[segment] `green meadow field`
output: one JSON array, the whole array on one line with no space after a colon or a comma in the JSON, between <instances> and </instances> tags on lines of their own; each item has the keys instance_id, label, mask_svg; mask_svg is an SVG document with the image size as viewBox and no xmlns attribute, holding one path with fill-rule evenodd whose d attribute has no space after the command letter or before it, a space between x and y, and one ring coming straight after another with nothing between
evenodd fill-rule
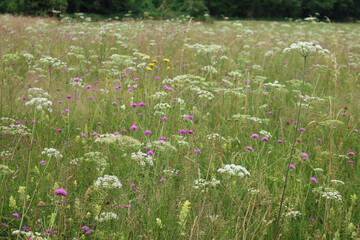
<instances>
[{"instance_id":1,"label":"green meadow field","mask_svg":"<svg viewBox=\"0 0 360 240\"><path fill-rule=\"evenodd\" d=\"M339 240L360 238L360 165L359 161L360 147L360 25L323 22L304 22L221 21L208 24L184 18L162 21L140 20L92 22L90 18L62 19L19 17L0 15L0 239L107 239L304 239Z\"/></svg>"}]
</instances>

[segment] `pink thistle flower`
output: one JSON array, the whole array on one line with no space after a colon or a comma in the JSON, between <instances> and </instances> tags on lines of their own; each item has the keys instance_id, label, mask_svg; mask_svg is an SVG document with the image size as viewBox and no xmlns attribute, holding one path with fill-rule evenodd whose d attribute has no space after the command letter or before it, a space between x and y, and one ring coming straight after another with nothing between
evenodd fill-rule
<instances>
[{"instance_id":1,"label":"pink thistle flower","mask_svg":"<svg viewBox=\"0 0 360 240\"><path fill-rule=\"evenodd\" d=\"M283 143L283 141L281 140L277 140L277 143Z\"/></svg>"},{"instance_id":2,"label":"pink thistle flower","mask_svg":"<svg viewBox=\"0 0 360 240\"><path fill-rule=\"evenodd\" d=\"M71 99L73 97L71 95L67 95L66 97L67 99Z\"/></svg>"},{"instance_id":3,"label":"pink thistle flower","mask_svg":"<svg viewBox=\"0 0 360 240\"><path fill-rule=\"evenodd\" d=\"M137 106L137 104L135 103L133 103L129 106L132 108L136 108Z\"/></svg>"},{"instance_id":4,"label":"pink thistle flower","mask_svg":"<svg viewBox=\"0 0 360 240\"><path fill-rule=\"evenodd\" d=\"M158 181L163 182L168 181L164 178L162 178Z\"/></svg>"},{"instance_id":5,"label":"pink thistle flower","mask_svg":"<svg viewBox=\"0 0 360 240\"><path fill-rule=\"evenodd\" d=\"M307 153L302 153L301 155L304 159L308 159L309 157Z\"/></svg>"},{"instance_id":6,"label":"pink thistle flower","mask_svg":"<svg viewBox=\"0 0 360 240\"><path fill-rule=\"evenodd\" d=\"M62 132L62 129L57 129L56 132Z\"/></svg>"},{"instance_id":7,"label":"pink thistle flower","mask_svg":"<svg viewBox=\"0 0 360 240\"><path fill-rule=\"evenodd\" d=\"M63 196L67 196L67 193L65 189L61 188L60 187L59 189L55 190L54 194L55 192L55 195Z\"/></svg>"},{"instance_id":8,"label":"pink thistle flower","mask_svg":"<svg viewBox=\"0 0 360 240\"><path fill-rule=\"evenodd\" d=\"M355 153L354 152L350 152L346 155L351 156L355 156Z\"/></svg>"},{"instance_id":9,"label":"pink thistle flower","mask_svg":"<svg viewBox=\"0 0 360 240\"><path fill-rule=\"evenodd\" d=\"M20 218L19 214L17 213L13 213L12 216L14 216L16 218Z\"/></svg>"},{"instance_id":10,"label":"pink thistle flower","mask_svg":"<svg viewBox=\"0 0 360 240\"><path fill-rule=\"evenodd\" d=\"M152 134L150 130L147 130L143 133L146 135L151 135Z\"/></svg>"},{"instance_id":11,"label":"pink thistle flower","mask_svg":"<svg viewBox=\"0 0 360 240\"><path fill-rule=\"evenodd\" d=\"M120 135L120 133L118 132L114 132L114 135Z\"/></svg>"},{"instance_id":12,"label":"pink thistle flower","mask_svg":"<svg viewBox=\"0 0 360 240\"><path fill-rule=\"evenodd\" d=\"M186 134L186 130L183 129L179 131L179 134L184 135Z\"/></svg>"},{"instance_id":13,"label":"pink thistle flower","mask_svg":"<svg viewBox=\"0 0 360 240\"><path fill-rule=\"evenodd\" d=\"M293 169L297 169L296 168L294 164L290 164L289 167Z\"/></svg>"},{"instance_id":14,"label":"pink thistle flower","mask_svg":"<svg viewBox=\"0 0 360 240\"><path fill-rule=\"evenodd\" d=\"M249 146L248 146L244 149L251 151L253 151L253 148Z\"/></svg>"},{"instance_id":15,"label":"pink thistle flower","mask_svg":"<svg viewBox=\"0 0 360 240\"><path fill-rule=\"evenodd\" d=\"M87 138L87 135L83 133L82 132L81 137L86 138Z\"/></svg>"},{"instance_id":16,"label":"pink thistle flower","mask_svg":"<svg viewBox=\"0 0 360 240\"><path fill-rule=\"evenodd\" d=\"M168 121L168 118L167 117L163 117L162 120L163 121Z\"/></svg>"},{"instance_id":17,"label":"pink thistle flower","mask_svg":"<svg viewBox=\"0 0 360 240\"><path fill-rule=\"evenodd\" d=\"M301 132L305 131L305 127L304 129L303 127L298 130Z\"/></svg>"},{"instance_id":18,"label":"pink thistle flower","mask_svg":"<svg viewBox=\"0 0 360 240\"><path fill-rule=\"evenodd\" d=\"M143 102L140 102L138 105L141 107L145 106L147 105Z\"/></svg>"},{"instance_id":19,"label":"pink thistle flower","mask_svg":"<svg viewBox=\"0 0 360 240\"><path fill-rule=\"evenodd\" d=\"M64 113L65 112L66 113L70 113L70 110L69 109L65 109Z\"/></svg>"},{"instance_id":20,"label":"pink thistle flower","mask_svg":"<svg viewBox=\"0 0 360 240\"><path fill-rule=\"evenodd\" d=\"M99 134L97 132L93 132L92 135L95 136Z\"/></svg>"},{"instance_id":21,"label":"pink thistle flower","mask_svg":"<svg viewBox=\"0 0 360 240\"><path fill-rule=\"evenodd\" d=\"M138 130L138 127L136 125L132 125L130 128L131 131Z\"/></svg>"},{"instance_id":22,"label":"pink thistle flower","mask_svg":"<svg viewBox=\"0 0 360 240\"><path fill-rule=\"evenodd\" d=\"M263 137L261 140L261 141L266 142L270 141L269 140L269 138L267 137Z\"/></svg>"},{"instance_id":23,"label":"pink thistle flower","mask_svg":"<svg viewBox=\"0 0 360 240\"><path fill-rule=\"evenodd\" d=\"M150 151L147 152L147 155L154 155L154 152L150 150Z\"/></svg>"},{"instance_id":24,"label":"pink thistle flower","mask_svg":"<svg viewBox=\"0 0 360 240\"><path fill-rule=\"evenodd\" d=\"M47 164L46 161L40 161L39 164L43 166L45 166Z\"/></svg>"},{"instance_id":25,"label":"pink thistle flower","mask_svg":"<svg viewBox=\"0 0 360 240\"><path fill-rule=\"evenodd\" d=\"M252 134L251 137L251 139L255 139L254 138L256 139L259 138L259 135L257 134Z\"/></svg>"},{"instance_id":26,"label":"pink thistle flower","mask_svg":"<svg viewBox=\"0 0 360 240\"><path fill-rule=\"evenodd\" d=\"M315 141L321 142L322 140L323 139L319 138Z\"/></svg>"},{"instance_id":27,"label":"pink thistle flower","mask_svg":"<svg viewBox=\"0 0 360 240\"><path fill-rule=\"evenodd\" d=\"M318 182L316 178L315 177L311 177L310 180L315 182L317 185Z\"/></svg>"},{"instance_id":28,"label":"pink thistle flower","mask_svg":"<svg viewBox=\"0 0 360 240\"><path fill-rule=\"evenodd\" d=\"M190 115L186 117L188 118L186 119L193 120L194 120L194 117Z\"/></svg>"},{"instance_id":29,"label":"pink thistle flower","mask_svg":"<svg viewBox=\"0 0 360 240\"><path fill-rule=\"evenodd\" d=\"M193 130L188 130L187 133L190 134L194 134Z\"/></svg>"},{"instance_id":30,"label":"pink thistle flower","mask_svg":"<svg viewBox=\"0 0 360 240\"><path fill-rule=\"evenodd\" d=\"M199 149L195 149L194 152L199 153L201 154L201 150Z\"/></svg>"}]
</instances>

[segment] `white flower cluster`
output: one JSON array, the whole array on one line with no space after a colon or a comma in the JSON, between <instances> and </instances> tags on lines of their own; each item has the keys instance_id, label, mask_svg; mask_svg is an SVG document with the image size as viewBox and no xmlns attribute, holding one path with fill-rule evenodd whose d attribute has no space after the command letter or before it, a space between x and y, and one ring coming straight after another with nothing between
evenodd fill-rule
<instances>
[{"instance_id":1,"label":"white flower cluster","mask_svg":"<svg viewBox=\"0 0 360 240\"><path fill-rule=\"evenodd\" d=\"M203 70L210 73L215 74L218 72L213 66L209 65L202 68L202 70Z\"/></svg>"},{"instance_id":2,"label":"white flower cluster","mask_svg":"<svg viewBox=\"0 0 360 240\"><path fill-rule=\"evenodd\" d=\"M215 179L217 178L212 177L211 181L206 181L206 180L201 178L197 179L194 181L194 185L193 188L196 189L200 189L200 188L202 189L209 185L214 187L219 184L220 184L220 180ZM203 189L202 191L204 191Z\"/></svg>"},{"instance_id":3,"label":"white flower cluster","mask_svg":"<svg viewBox=\"0 0 360 240\"><path fill-rule=\"evenodd\" d=\"M38 111L39 109L39 111L43 109L43 107L47 107L49 112L52 112L52 107L51 109L52 103L52 101L50 101L50 95L42 89L40 88L30 88L28 91L28 100L30 100L25 103L26 106L30 105L31 106L35 106Z\"/></svg>"},{"instance_id":4,"label":"white flower cluster","mask_svg":"<svg viewBox=\"0 0 360 240\"><path fill-rule=\"evenodd\" d=\"M299 55L304 57L316 55L323 55L330 54L330 51L326 49L324 49L319 45L315 44L311 42L297 42L299 43L294 43L290 45L290 47L284 49L283 52L285 54L290 54Z\"/></svg>"},{"instance_id":5,"label":"white flower cluster","mask_svg":"<svg viewBox=\"0 0 360 240\"><path fill-rule=\"evenodd\" d=\"M64 156L60 153L61 152L53 148L44 148L44 150L40 153L43 155L47 155L47 157L51 158L49 157L54 156L56 158L61 158Z\"/></svg>"},{"instance_id":6,"label":"white flower cluster","mask_svg":"<svg viewBox=\"0 0 360 240\"><path fill-rule=\"evenodd\" d=\"M285 217L291 216L295 218L298 216L302 215L303 214L299 211L294 211L290 210L289 212L285 214Z\"/></svg>"},{"instance_id":7,"label":"white flower cluster","mask_svg":"<svg viewBox=\"0 0 360 240\"><path fill-rule=\"evenodd\" d=\"M216 52L220 50L223 50L222 46L213 44L214 45L205 45L198 43L196 43L192 45L190 44L185 44L185 47L196 50L197 52L203 54Z\"/></svg>"},{"instance_id":8,"label":"white flower cluster","mask_svg":"<svg viewBox=\"0 0 360 240\"><path fill-rule=\"evenodd\" d=\"M117 176L109 175L105 175L102 177L100 177L95 181L94 186L99 187L101 187L107 189L114 189L123 187Z\"/></svg>"},{"instance_id":9,"label":"white flower cluster","mask_svg":"<svg viewBox=\"0 0 360 240\"><path fill-rule=\"evenodd\" d=\"M232 71L231 72L230 71L228 75L230 76L237 77L242 77L242 74L238 71Z\"/></svg>"},{"instance_id":10,"label":"white flower cluster","mask_svg":"<svg viewBox=\"0 0 360 240\"><path fill-rule=\"evenodd\" d=\"M154 109L165 110L163 109L172 108L170 107L172 106L167 103L160 103L156 105L155 105Z\"/></svg>"},{"instance_id":11,"label":"white flower cluster","mask_svg":"<svg viewBox=\"0 0 360 240\"><path fill-rule=\"evenodd\" d=\"M43 56L45 57L40 58L40 60L39 60L41 63L48 64L54 67L61 68L65 68L67 66L65 62L60 61L59 59L48 56Z\"/></svg>"},{"instance_id":12,"label":"white flower cluster","mask_svg":"<svg viewBox=\"0 0 360 240\"><path fill-rule=\"evenodd\" d=\"M247 170L247 169L239 165L232 164L228 164L223 167L225 168L219 168L218 171L220 173L225 173L231 175L242 177L242 178L246 176L250 176L250 174Z\"/></svg>"},{"instance_id":13,"label":"white flower cluster","mask_svg":"<svg viewBox=\"0 0 360 240\"><path fill-rule=\"evenodd\" d=\"M247 190L249 191L248 192L255 194L255 193L259 193L260 191L260 190L252 188L251 188Z\"/></svg>"},{"instance_id":14,"label":"white flower cluster","mask_svg":"<svg viewBox=\"0 0 360 240\"><path fill-rule=\"evenodd\" d=\"M335 190L336 191L324 192L322 193L322 197L329 199L337 200L342 201L342 197L339 193L339 192Z\"/></svg>"},{"instance_id":15,"label":"white flower cluster","mask_svg":"<svg viewBox=\"0 0 360 240\"><path fill-rule=\"evenodd\" d=\"M104 212L100 214L100 217L96 216L95 219L97 221L102 222L112 220L118 220L119 217L117 216L118 215L112 212Z\"/></svg>"},{"instance_id":16,"label":"white flower cluster","mask_svg":"<svg viewBox=\"0 0 360 240\"><path fill-rule=\"evenodd\" d=\"M0 119L0 133L3 134L8 135L6 134L13 135L31 135L30 131L25 125L21 124L13 124L17 121L13 119L7 117L3 117L1 118Z\"/></svg>"},{"instance_id":17,"label":"white flower cluster","mask_svg":"<svg viewBox=\"0 0 360 240\"><path fill-rule=\"evenodd\" d=\"M93 162L96 166L98 170L101 174L109 164L107 162L105 157L102 153L98 152L89 152L84 155L84 158L85 162Z\"/></svg>"},{"instance_id":18,"label":"white flower cluster","mask_svg":"<svg viewBox=\"0 0 360 240\"><path fill-rule=\"evenodd\" d=\"M12 232L12 234L17 236L20 235L24 235L26 238L27 239L45 240L47 240L47 238L41 237L41 233L37 232L34 233L30 231L22 231L16 230Z\"/></svg>"},{"instance_id":19,"label":"white flower cluster","mask_svg":"<svg viewBox=\"0 0 360 240\"><path fill-rule=\"evenodd\" d=\"M137 153L133 152L132 154L131 152L131 159L132 159L139 162L140 166L145 167L146 165L147 164L151 166L153 166L153 158L145 153L141 152L141 150L140 149Z\"/></svg>"},{"instance_id":20,"label":"white flower cluster","mask_svg":"<svg viewBox=\"0 0 360 240\"><path fill-rule=\"evenodd\" d=\"M275 79L274 83L268 82L270 83L264 83L265 86L269 86L278 88L282 88L286 87L286 85L278 84L280 83L276 80Z\"/></svg>"},{"instance_id":21,"label":"white flower cluster","mask_svg":"<svg viewBox=\"0 0 360 240\"><path fill-rule=\"evenodd\" d=\"M179 174L179 170L175 169L167 169L163 170L163 173L166 175L173 175L171 176Z\"/></svg>"},{"instance_id":22,"label":"white flower cluster","mask_svg":"<svg viewBox=\"0 0 360 240\"><path fill-rule=\"evenodd\" d=\"M123 135L116 135L108 133L109 134L105 134L97 135L98 136L95 141L95 143L104 143L109 144L116 143L123 146L132 146L141 145L141 142L138 140L129 136Z\"/></svg>"},{"instance_id":23,"label":"white flower cluster","mask_svg":"<svg viewBox=\"0 0 360 240\"><path fill-rule=\"evenodd\" d=\"M271 133L264 130L261 130L260 133L262 135L269 138L272 137Z\"/></svg>"},{"instance_id":24,"label":"white flower cluster","mask_svg":"<svg viewBox=\"0 0 360 240\"><path fill-rule=\"evenodd\" d=\"M195 91L197 94L199 98L204 99L202 98L206 99L211 100L215 98L215 97L211 92L204 90L203 90L200 88L196 86L191 86L190 89L191 91Z\"/></svg>"},{"instance_id":25,"label":"white flower cluster","mask_svg":"<svg viewBox=\"0 0 360 240\"><path fill-rule=\"evenodd\" d=\"M343 185L345 184L343 181L339 180L332 180L330 181L337 184L338 183L339 183Z\"/></svg>"},{"instance_id":26,"label":"white flower cluster","mask_svg":"<svg viewBox=\"0 0 360 240\"><path fill-rule=\"evenodd\" d=\"M4 150L6 151L1 151L0 153L0 157L8 157L12 156L12 153L9 151Z\"/></svg>"}]
</instances>

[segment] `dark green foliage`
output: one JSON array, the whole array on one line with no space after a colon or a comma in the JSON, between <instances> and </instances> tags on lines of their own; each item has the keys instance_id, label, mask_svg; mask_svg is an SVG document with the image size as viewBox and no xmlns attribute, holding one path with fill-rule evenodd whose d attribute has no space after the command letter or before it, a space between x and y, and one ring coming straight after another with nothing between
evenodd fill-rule
<instances>
[{"instance_id":1,"label":"dark green foliage","mask_svg":"<svg viewBox=\"0 0 360 240\"><path fill-rule=\"evenodd\" d=\"M267 19L304 18L310 16L318 16L321 21L328 18L333 21L355 21L360 18L360 0L328 0L326 1L318 0L217 0L0 0L0 13L7 13L29 15L53 15L53 10L61 11L63 13L73 13L78 12L99 14L100 15L117 15L122 16L130 11L133 18L150 17L159 19L175 17L181 15L189 15L198 19L203 19L206 13L217 18L226 18Z\"/></svg>"}]
</instances>

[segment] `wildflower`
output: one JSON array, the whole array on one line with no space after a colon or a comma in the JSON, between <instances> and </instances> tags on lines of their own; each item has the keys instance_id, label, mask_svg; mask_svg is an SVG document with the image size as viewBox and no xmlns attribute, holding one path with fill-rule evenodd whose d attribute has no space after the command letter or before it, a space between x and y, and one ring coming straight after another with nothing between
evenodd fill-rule
<instances>
[{"instance_id":1,"label":"wildflower","mask_svg":"<svg viewBox=\"0 0 360 240\"><path fill-rule=\"evenodd\" d=\"M97 125L101 125L101 122L98 122Z\"/></svg>"},{"instance_id":2,"label":"wildflower","mask_svg":"<svg viewBox=\"0 0 360 240\"><path fill-rule=\"evenodd\" d=\"M253 148L249 146L248 146L244 149L251 151L253 151Z\"/></svg>"},{"instance_id":3,"label":"wildflower","mask_svg":"<svg viewBox=\"0 0 360 240\"><path fill-rule=\"evenodd\" d=\"M147 130L143 133L146 135L151 135L152 134L150 130Z\"/></svg>"},{"instance_id":4,"label":"wildflower","mask_svg":"<svg viewBox=\"0 0 360 240\"><path fill-rule=\"evenodd\" d=\"M201 153L201 150L199 149L195 149L194 152L199 153Z\"/></svg>"},{"instance_id":5,"label":"wildflower","mask_svg":"<svg viewBox=\"0 0 360 240\"><path fill-rule=\"evenodd\" d=\"M44 230L43 233L46 234L55 235L55 232L51 229L46 229L48 230Z\"/></svg>"},{"instance_id":6,"label":"wildflower","mask_svg":"<svg viewBox=\"0 0 360 240\"><path fill-rule=\"evenodd\" d=\"M67 95L66 97L67 99L71 99L73 97L71 95Z\"/></svg>"},{"instance_id":7,"label":"wildflower","mask_svg":"<svg viewBox=\"0 0 360 240\"><path fill-rule=\"evenodd\" d=\"M302 153L301 155L304 159L308 159L309 157L307 153Z\"/></svg>"},{"instance_id":8,"label":"wildflower","mask_svg":"<svg viewBox=\"0 0 360 240\"><path fill-rule=\"evenodd\" d=\"M311 177L310 180L316 182L314 183L318 183L317 179L315 177Z\"/></svg>"},{"instance_id":9,"label":"wildflower","mask_svg":"<svg viewBox=\"0 0 360 240\"><path fill-rule=\"evenodd\" d=\"M188 130L187 133L190 134L194 134L193 130Z\"/></svg>"},{"instance_id":10,"label":"wildflower","mask_svg":"<svg viewBox=\"0 0 360 240\"><path fill-rule=\"evenodd\" d=\"M145 106L147 105L143 102L140 102L138 105L141 107Z\"/></svg>"},{"instance_id":11,"label":"wildflower","mask_svg":"<svg viewBox=\"0 0 360 240\"><path fill-rule=\"evenodd\" d=\"M315 141L321 142L322 140L323 139L319 138Z\"/></svg>"},{"instance_id":12,"label":"wildflower","mask_svg":"<svg viewBox=\"0 0 360 240\"><path fill-rule=\"evenodd\" d=\"M57 129L56 132L62 132L64 130L60 129Z\"/></svg>"},{"instance_id":13,"label":"wildflower","mask_svg":"<svg viewBox=\"0 0 360 240\"><path fill-rule=\"evenodd\" d=\"M354 152L350 152L346 155L351 156L355 156L355 153Z\"/></svg>"},{"instance_id":14,"label":"wildflower","mask_svg":"<svg viewBox=\"0 0 360 240\"><path fill-rule=\"evenodd\" d=\"M167 117L163 117L162 120L163 121L168 121L168 118Z\"/></svg>"},{"instance_id":15,"label":"wildflower","mask_svg":"<svg viewBox=\"0 0 360 240\"><path fill-rule=\"evenodd\" d=\"M20 218L19 214L17 213L13 213L12 216L14 216L16 218Z\"/></svg>"},{"instance_id":16,"label":"wildflower","mask_svg":"<svg viewBox=\"0 0 360 240\"><path fill-rule=\"evenodd\" d=\"M281 140L277 140L277 143L283 143L283 141Z\"/></svg>"},{"instance_id":17,"label":"wildflower","mask_svg":"<svg viewBox=\"0 0 360 240\"><path fill-rule=\"evenodd\" d=\"M169 62L171 60L164 58L163 61L165 62Z\"/></svg>"},{"instance_id":18,"label":"wildflower","mask_svg":"<svg viewBox=\"0 0 360 240\"><path fill-rule=\"evenodd\" d=\"M147 155L154 155L154 152L150 150L150 151L147 152Z\"/></svg>"},{"instance_id":19,"label":"wildflower","mask_svg":"<svg viewBox=\"0 0 360 240\"><path fill-rule=\"evenodd\" d=\"M267 137L263 137L261 140L261 141L266 142L270 141L269 140L269 138Z\"/></svg>"},{"instance_id":20,"label":"wildflower","mask_svg":"<svg viewBox=\"0 0 360 240\"><path fill-rule=\"evenodd\" d=\"M147 69L148 71L152 71L152 68L148 67Z\"/></svg>"},{"instance_id":21,"label":"wildflower","mask_svg":"<svg viewBox=\"0 0 360 240\"><path fill-rule=\"evenodd\" d=\"M190 115L186 117L188 118L186 119L193 120L194 120L194 117Z\"/></svg>"},{"instance_id":22,"label":"wildflower","mask_svg":"<svg viewBox=\"0 0 360 240\"><path fill-rule=\"evenodd\" d=\"M43 166L45 166L47 164L46 161L40 161L39 164Z\"/></svg>"},{"instance_id":23,"label":"wildflower","mask_svg":"<svg viewBox=\"0 0 360 240\"><path fill-rule=\"evenodd\" d=\"M84 226L80 229L83 231L88 231L90 228L88 226Z\"/></svg>"},{"instance_id":24,"label":"wildflower","mask_svg":"<svg viewBox=\"0 0 360 240\"><path fill-rule=\"evenodd\" d=\"M164 178L162 178L158 181L163 182L168 181Z\"/></svg>"},{"instance_id":25,"label":"wildflower","mask_svg":"<svg viewBox=\"0 0 360 240\"><path fill-rule=\"evenodd\" d=\"M179 131L179 134L184 135L186 134L186 130L183 129Z\"/></svg>"},{"instance_id":26,"label":"wildflower","mask_svg":"<svg viewBox=\"0 0 360 240\"><path fill-rule=\"evenodd\" d=\"M294 164L290 164L289 167L293 169L297 169L296 168Z\"/></svg>"},{"instance_id":27,"label":"wildflower","mask_svg":"<svg viewBox=\"0 0 360 240\"><path fill-rule=\"evenodd\" d=\"M256 138L256 139L260 137L259 136L258 134L252 134L251 137L251 139Z\"/></svg>"},{"instance_id":28,"label":"wildflower","mask_svg":"<svg viewBox=\"0 0 360 240\"><path fill-rule=\"evenodd\" d=\"M55 193L54 191L55 195L63 196L67 196L67 194L66 190L62 189L64 188L60 188L56 190L55 189Z\"/></svg>"},{"instance_id":29,"label":"wildflower","mask_svg":"<svg viewBox=\"0 0 360 240\"><path fill-rule=\"evenodd\" d=\"M131 131L137 130L139 128L135 125L132 125L130 128Z\"/></svg>"},{"instance_id":30,"label":"wildflower","mask_svg":"<svg viewBox=\"0 0 360 240\"><path fill-rule=\"evenodd\" d=\"M290 45L290 47L285 48L282 53L284 54L288 54L299 55L305 57L311 56L314 55L323 55L330 54L330 51L326 49L323 49L322 46L315 44L311 42L297 42L299 43L294 43Z\"/></svg>"},{"instance_id":31,"label":"wildflower","mask_svg":"<svg viewBox=\"0 0 360 240\"><path fill-rule=\"evenodd\" d=\"M99 187L105 188L106 189L110 189L121 188L122 186L122 184L117 177L118 176L107 175L102 176L104 177L100 177L95 181L94 186Z\"/></svg>"},{"instance_id":32,"label":"wildflower","mask_svg":"<svg viewBox=\"0 0 360 240\"><path fill-rule=\"evenodd\" d=\"M247 169L239 165L232 164L228 164L223 167L225 168L219 168L218 171L220 173L226 173L230 175L239 176L243 178L245 175L250 176L250 174L247 170Z\"/></svg>"},{"instance_id":33,"label":"wildflower","mask_svg":"<svg viewBox=\"0 0 360 240\"><path fill-rule=\"evenodd\" d=\"M95 136L99 134L97 132L93 132L92 135Z\"/></svg>"},{"instance_id":34,"label":"wildflower","mask_svg":"<svg viewBox=\"0 0 360 240\"><path fill-rule=\"evenodd\" d=\"M300 132L305 131L305 127L304 129L303 127L299 129Z\"/></svg>"},{"instance_id":35,"label":"wildflower","mask_svg":"<svg viewBox=\"0 0 360 240\"><path fill-rule=\"evenodd\" d=\"M137 106L137 104L135 103L133 103L129 106L132 108L136 108Z\"/></svg>"}]
</instances>

